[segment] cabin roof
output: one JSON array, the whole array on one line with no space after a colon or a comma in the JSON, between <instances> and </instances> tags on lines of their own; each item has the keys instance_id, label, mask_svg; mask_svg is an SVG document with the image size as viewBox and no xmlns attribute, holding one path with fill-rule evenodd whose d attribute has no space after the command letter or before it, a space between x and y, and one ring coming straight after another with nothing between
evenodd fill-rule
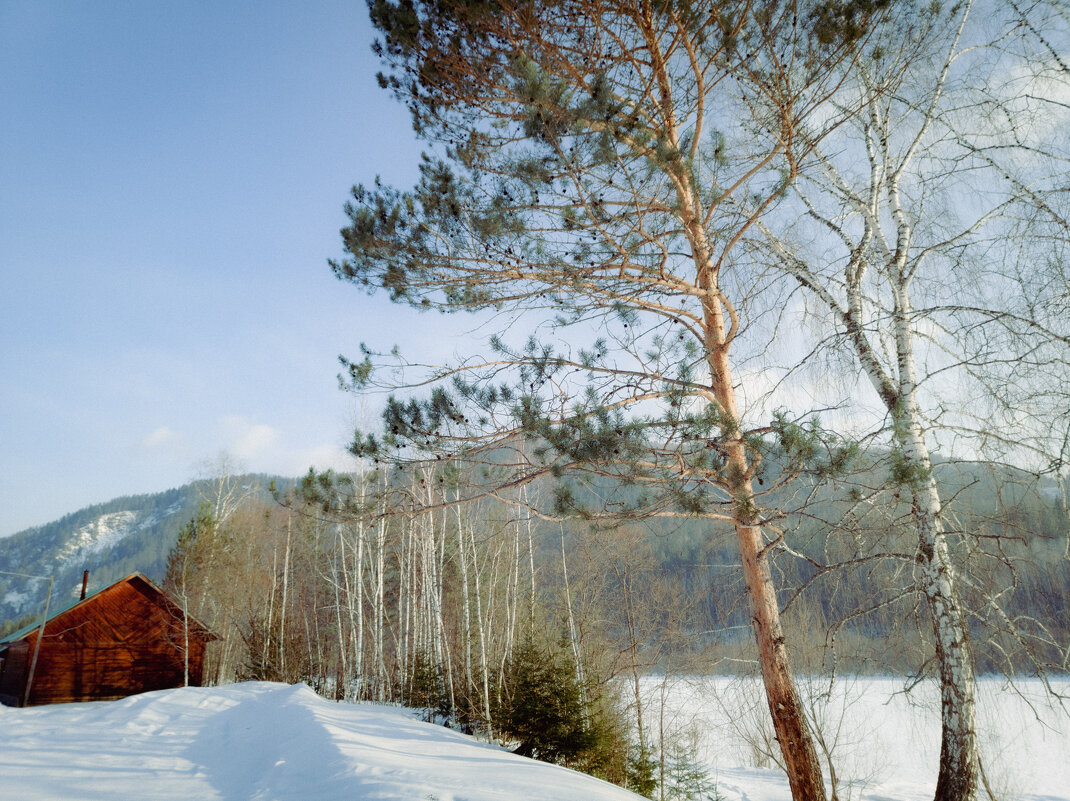
<instances>
[{"instance_id":1,"label":"cabin roof","mask_svg":"<svg viewBox=\"0 0 1070 801\"><path fill-rule=\"evenodd\" d=\"M167 604L181 609L181 605L141 573L136 572L120 580L90 593L83 599L79 598L69 602L57 608L49 610L49 615L45 622L46 631L49 623L67 613L83 605L91 603L98 596L116 586L125 583L142 583L149 589L151 594L155 594ZM12 633L0 638L0 647L19 641L33 634L41 626L40 619ZM192 616L188 614L189 622L200 628L212 639L214 638L206 627Z\"/></svg>"}]
</instances>

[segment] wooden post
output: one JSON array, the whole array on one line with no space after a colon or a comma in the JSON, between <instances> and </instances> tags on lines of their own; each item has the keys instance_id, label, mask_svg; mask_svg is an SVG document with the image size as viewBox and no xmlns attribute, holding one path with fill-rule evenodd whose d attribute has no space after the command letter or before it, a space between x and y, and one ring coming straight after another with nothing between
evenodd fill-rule
<instances>
[{"instance_id":1,"label":"wooden post","mask_svg":"<svg viewBox=\"0 0 1070 801\"><path fill-rule=\"evenodd\" d=\"M38 657L40 647L44 634L50 600L54 579L50 577L48 590L46 596L46 601L43 612L28 676L26 686L23 702L23 706L28 706L34 673Z\"/></svg>"}]
</instances>

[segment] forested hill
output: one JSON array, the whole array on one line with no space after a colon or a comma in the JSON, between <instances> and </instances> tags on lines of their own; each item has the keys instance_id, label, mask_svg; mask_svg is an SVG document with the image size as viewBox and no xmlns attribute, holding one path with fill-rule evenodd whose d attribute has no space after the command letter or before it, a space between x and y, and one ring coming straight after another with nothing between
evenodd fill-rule
<instances>
[{"instance_id":1,"label":"forested hill","mask_svg":"<svg viewBox=\"0 0 1070 801\"><path fill-rule=\"evenodd\" d=\"M163 579L168 553L174 545L181 527L195 515L202 503L212 503L217 483L209 480L195 482L159 493L120 497L107 502L87 507L42 526L30 528L0 540L0 634L14 622L28 615L40 613L47 589L47 579L5 575L11 573L55 577L52 605L64 604L80 592L83 570L90 570L89 587L90 593L138 570L157 583ZM294 481L263 475L247 475L237 480L242 494L268 498L271 481L288 488Z\"/></svg>"},{"instance_id":2,"label":"forested hill","mask_svg":"<svg viewBox=\"0 0 1070 801\"><path fill-rule=\"evenodd\" d=\"M379 587L387 618L365 623L390 627L422 546L431 547L444 599L465 600L466 575L474 599L477 580L488 609L514 607L528 586L546 616L560 621L565 553L581 630L605 639L607 653L623 652L619 639L631 630L648 668L690 652L711 651L702 664L727 669L750 659L749 614L731 530L727 524L699 516L639 519L599 525L578 518L561 525L526 516L506 503L482 502L435 519L418 537L411 513L385 519L353 541L341 544L331 514L310 513L293 497L293 516L270 497L270 483L289 496L297 480L254 474L229 480L245 516L228 530L227 542L243 544L226 558L209 558L195 580L205 582L203 619L223 631L243 626L230 660L241 665L241 641L272 615L245 599L238 605L254 617L243 622L230 613L220 622L211 616L232 602L215 596L232 588L257 587L265 600L281 577L301 591L290 592L290 613L308 621L311 631L334 631L339 622L321 618L337 601L333 591L353 577L335 574L342 568L366 574L360 585ZM857 670L910 672L931 648L912 620L925 611L916 606L910 562L915 547L909 527L910 507L893 486L859 498L857 486L880 487L885 467L877 464L849 481L806 494L807 504L777 520L788 546L770 555L797 660L821 668L830 632L836 634L841 663ZM1053 484L1028 489L1023 477L992 465L940 463L936 473L950 500L946 510L956 564L969 581L963 596L972 610L985 610L997 596L1011 619L1050 621L1045 638L1065 643L1070 605L1070 562L1066 558L1067 519ZM160 583L181 528L195 517L201 504L218 505L219 482L205 481L155 494L118 498L0 540L0 571L55 577L53 608L77 598L83 570L89 570L91 592L137 570ZM25 624L42 610L48 580L0 574L0 635ZM979 667L994 671L1009 646L999 626L987 628L979 611L975 623ZM577 504L613 501L627 506L636 488L608 482L570 489ZM450 605L441 612L446 630L463 630L465 615ZM530 494L549 503L555 489L548 478ZM797 499L776 492L765 501L791 509ZM968 549L957 532L974 532L985 547ZM647 602L629 621L621 616L636 597ZM258 678L280 678L259 666ZM294 651L308 654L309 643L297 643ZM1017 669L1026 663L1016 656L1007 658ZM309 678L300 670L284 680ZM458 547L457 524L467 537ZM215 548L209 536L197 548ZM374 608L374 598L364 598L363 607Z\"/></svg>"}]
</instances>

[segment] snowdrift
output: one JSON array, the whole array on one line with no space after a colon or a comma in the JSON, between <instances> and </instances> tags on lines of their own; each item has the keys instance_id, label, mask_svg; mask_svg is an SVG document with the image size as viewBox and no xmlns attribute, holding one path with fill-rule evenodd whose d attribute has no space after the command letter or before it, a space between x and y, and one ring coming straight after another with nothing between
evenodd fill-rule
<instances>
[{"instance_id":1,"label":"snowdrift","mask_svg":"<svg viewBox=\"0 0 1070 801\"><path fill-rule=\"evenodd\" d=\"M191 801L362 801L373 799L431 801L635 801L636 795L588 776L518 756L450 730L417 721L406 711L379 706L338 704L320 698L304 685L249 683L216 688L189 688L152 692L119 701L70 704L22 709L0 707L0 797L14 801Z\"/></svg>"},{"instance_id":2,"label":"snowdrift","mask_svg":"<svg viewBox=\"0 0 1070 801\"><path fill-rule=\"evenodd\" d=\"M213 688L190 688L152 692L122 700L19 709L0 707L0 799L16 801L303 801L636 801L639 796L585 775L518 756L450 730L418 721L411 711L367 704L339 704L320 698L304 685L249 683ZM839 682L836 696L819 709L825 733L835 739L841 798L853 801L931 801L939 743L938 690L925 685L905 695L902 680L865 678ZM767 717L760 688L754 681L723 678L668 681L647 678L648 711L660 697L665 704L647 730L666 733L666 747L697 736L698 759L708 767L722 801L791 801L786 778L777 768L757 768L744 734ZM1000 681L983 680L979 689L980 750L999 801L1070 801L1070 715L1060 703L1044 695L1040 682L1025 680L1013 688ZM1070 680L1059 680L1056 690L1070 698Z\"/></svg>"}]
</instances>

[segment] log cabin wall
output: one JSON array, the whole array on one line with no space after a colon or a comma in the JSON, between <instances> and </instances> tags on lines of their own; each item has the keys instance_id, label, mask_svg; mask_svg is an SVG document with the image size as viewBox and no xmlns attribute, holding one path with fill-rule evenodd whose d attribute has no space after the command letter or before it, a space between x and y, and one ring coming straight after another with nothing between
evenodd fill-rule
<instances>
[{"instance_id":1,"label":"log cabin wall","mask_svg":"<svg viewBox=\"0 0 1070 801\"><path fill-rule=\"evenodd\" d=\"M29 705L113 699L151 690L179 687L184 683L185 641L182 609L145 578L137 574L115 584L48 620L32 680ZM37 636L36 629L10 645L0 692L11 695L13 690L24 693L25 681ZM212 635L191 619L189 634L189 684L201 685L205 647Z\"/></svg>"}]
</instances>

